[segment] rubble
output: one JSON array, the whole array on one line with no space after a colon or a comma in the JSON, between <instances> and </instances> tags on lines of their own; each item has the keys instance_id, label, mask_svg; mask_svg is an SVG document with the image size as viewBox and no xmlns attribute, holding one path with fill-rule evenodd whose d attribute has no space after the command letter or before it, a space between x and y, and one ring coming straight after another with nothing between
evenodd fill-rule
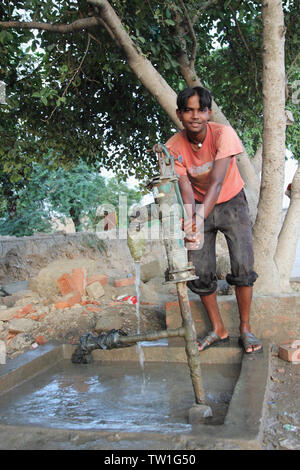
<instances>
[{"instance_id":1,"label":"rubble","mask_svg":"<svg viewBox=\"0 0 300 470\"><path fill-rule=\"evenodd\" d=\"M80 264L78 259L66 260L65 266L66 270L62 273L61 263L55 262L51 263L48 272L46 267L34 278L29 281L28 289L12 293L3 297L4 303L0 307L0 340L5 345L7 358L12 358L30 349L35 349L52 340L59 340L76 344L82 334L92 331L96 333L122 329L128 333L136 333L137 327L136 302L125 303L121 300L136 298L135 277L132 273L109 271L101 272L96 269L97 264L88 262L83 257ZM164 278L157 278L152 284L140 281L140 300L141 326L144 331L165 328L164 316L160 308L163 303L160 299L159 290L166 293L170 292L170 286L163 286Z\"/></svg>"},{"instance_id":2,"label":"rubble","mask_svg":"<svg viewBox=\"0 0 300 470\"><path fill-rule=\"evenodd\" d=\"M86 291L89 298L95 299L103 297L105 294L104 290L100 282L93 282L87 286Z\"/></svg>"}]
</instances>

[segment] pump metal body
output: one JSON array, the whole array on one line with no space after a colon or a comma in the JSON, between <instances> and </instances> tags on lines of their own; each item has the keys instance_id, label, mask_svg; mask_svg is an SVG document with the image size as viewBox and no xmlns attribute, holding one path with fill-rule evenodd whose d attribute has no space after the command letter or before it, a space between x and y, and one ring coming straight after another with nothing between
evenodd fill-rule
<instances>
[{"instance_id":1,"label":"pump metal body","mask_svg":"<svg viewBox=\"0 0 300 470\"><path fill-rule=\"evenodd\" d=\"M168 263L168 268L166 272L166 282L171 283L176 283L177 292L182 319L182 326L184 333L186 353L196 400L196 404L205 404L205 398L200 363L200 356L196 342L196 331L191 312L188 296L186 282L190 280L197 279L194 266L188 261L187 250L184 245L184 235L181 221L185 214L184 208L178 185L178 177L175 172L175 161L164 145L158 144L153 149L158 155L159 162L160 176L154 178L149 182L148 187L152 187L154 195L155 201L159 206L163 240L166 251Z\"/></svg>"}]
</instances>

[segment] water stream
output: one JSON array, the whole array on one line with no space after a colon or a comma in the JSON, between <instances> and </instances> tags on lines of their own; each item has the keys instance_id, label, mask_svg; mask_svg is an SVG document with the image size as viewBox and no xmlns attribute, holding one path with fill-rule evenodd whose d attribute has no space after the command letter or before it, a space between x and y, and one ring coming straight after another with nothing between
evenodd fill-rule
<instances>
[{"instance_id":1,"label":"water stream","mask_svg":"<svg viewBox=\"0 0 300 470\"><path fill-rule=\"evenodd\" d=\"M136 306L137 326L137 334L140 334L140 325L141 321L140 316L140 262L135 262L135 269L136 273L135 280L135 284L137 300ZM145 385L146 380L145 382L144 361L144 355L142 347L140 342L139 341L136 345L136 349L138 353L139 357L139 361L141 368L143 377L142 388L142 392Z\"/></svg>"}]
</instances>

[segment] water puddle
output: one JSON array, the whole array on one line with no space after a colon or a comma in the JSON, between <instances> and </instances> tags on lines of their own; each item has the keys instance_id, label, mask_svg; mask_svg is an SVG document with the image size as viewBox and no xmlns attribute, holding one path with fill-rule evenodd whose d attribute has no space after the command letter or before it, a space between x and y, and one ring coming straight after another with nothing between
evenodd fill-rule
<instances>
[{"instance_id":1,"label":"water puddle","mask_svg":"<svg viewBox=\"0 0 300 470\"><path fill-rule=\"evenodd\" d=\"M96 362L87 365L73 364L68 360L64 360L49 369L37 375L10 391L0 396L0 420L1 424L26 425L66 429L78 429L117 430L129 432L143 432L152 431L165 433L190 431L191 427L187 422L188 411L195 401L188 366L184 364L168 363L144 363L142 372L140 364L129 362ZM202 372L207 401L214 412L208 424L222 424L240 371L240 364L202 364Z\"/></svg>"}]
</instances>

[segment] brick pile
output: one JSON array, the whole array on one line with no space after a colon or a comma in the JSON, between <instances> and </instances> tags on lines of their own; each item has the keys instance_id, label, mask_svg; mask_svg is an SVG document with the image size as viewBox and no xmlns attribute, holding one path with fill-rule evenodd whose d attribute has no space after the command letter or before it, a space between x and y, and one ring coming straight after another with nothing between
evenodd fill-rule
<instances>
[{"instance_id":1,"label":"brick pile","mask_svg":"<svg viewBox=\"0 0 300 470\"><path fill-rule=\"evenodd\" d=\"M45 296L33 290L21 291L1 298L0 307L0 341L5 345L8 356L12 358L30 348L38 347L53 339L66 340L72 344L76 344L80 335L89 330L104 331L121 328L130 331L136 331L136 313L135 302L131 299L135 299L135 277L131 275L122 277L117 275L108 282L108 275L97 273L87 274L87 270L82 267L76 267L67 272L61 273L54 280L60 294L49 295L45 290ZM141 281L140 288L140 306L146 311L141 311L144 321L148 322L147 313L150 305L157 306L156 288L149 288ZM160 320L151 314L150 318L152 322L159 322Z\"/></svg>"},{"instance_id":2,"label":"brick pile","mask_svg":"<svg viewBox=\"0 0 300 470\"><path fill-rule=\"evenodd\" d=\"M66 273L61 276L57 281L60 292L62 296L60 300L54 304L57 309L70 308L77 304L81 304L84 296L87 296L92 299L100 298L104 296L105 294L103 287L106 285L107 279L106 275L95 274L91 277L87 277L86 270L83 268L76 268L72 270L72 274Z\"/></svg>"}]
</instances>

